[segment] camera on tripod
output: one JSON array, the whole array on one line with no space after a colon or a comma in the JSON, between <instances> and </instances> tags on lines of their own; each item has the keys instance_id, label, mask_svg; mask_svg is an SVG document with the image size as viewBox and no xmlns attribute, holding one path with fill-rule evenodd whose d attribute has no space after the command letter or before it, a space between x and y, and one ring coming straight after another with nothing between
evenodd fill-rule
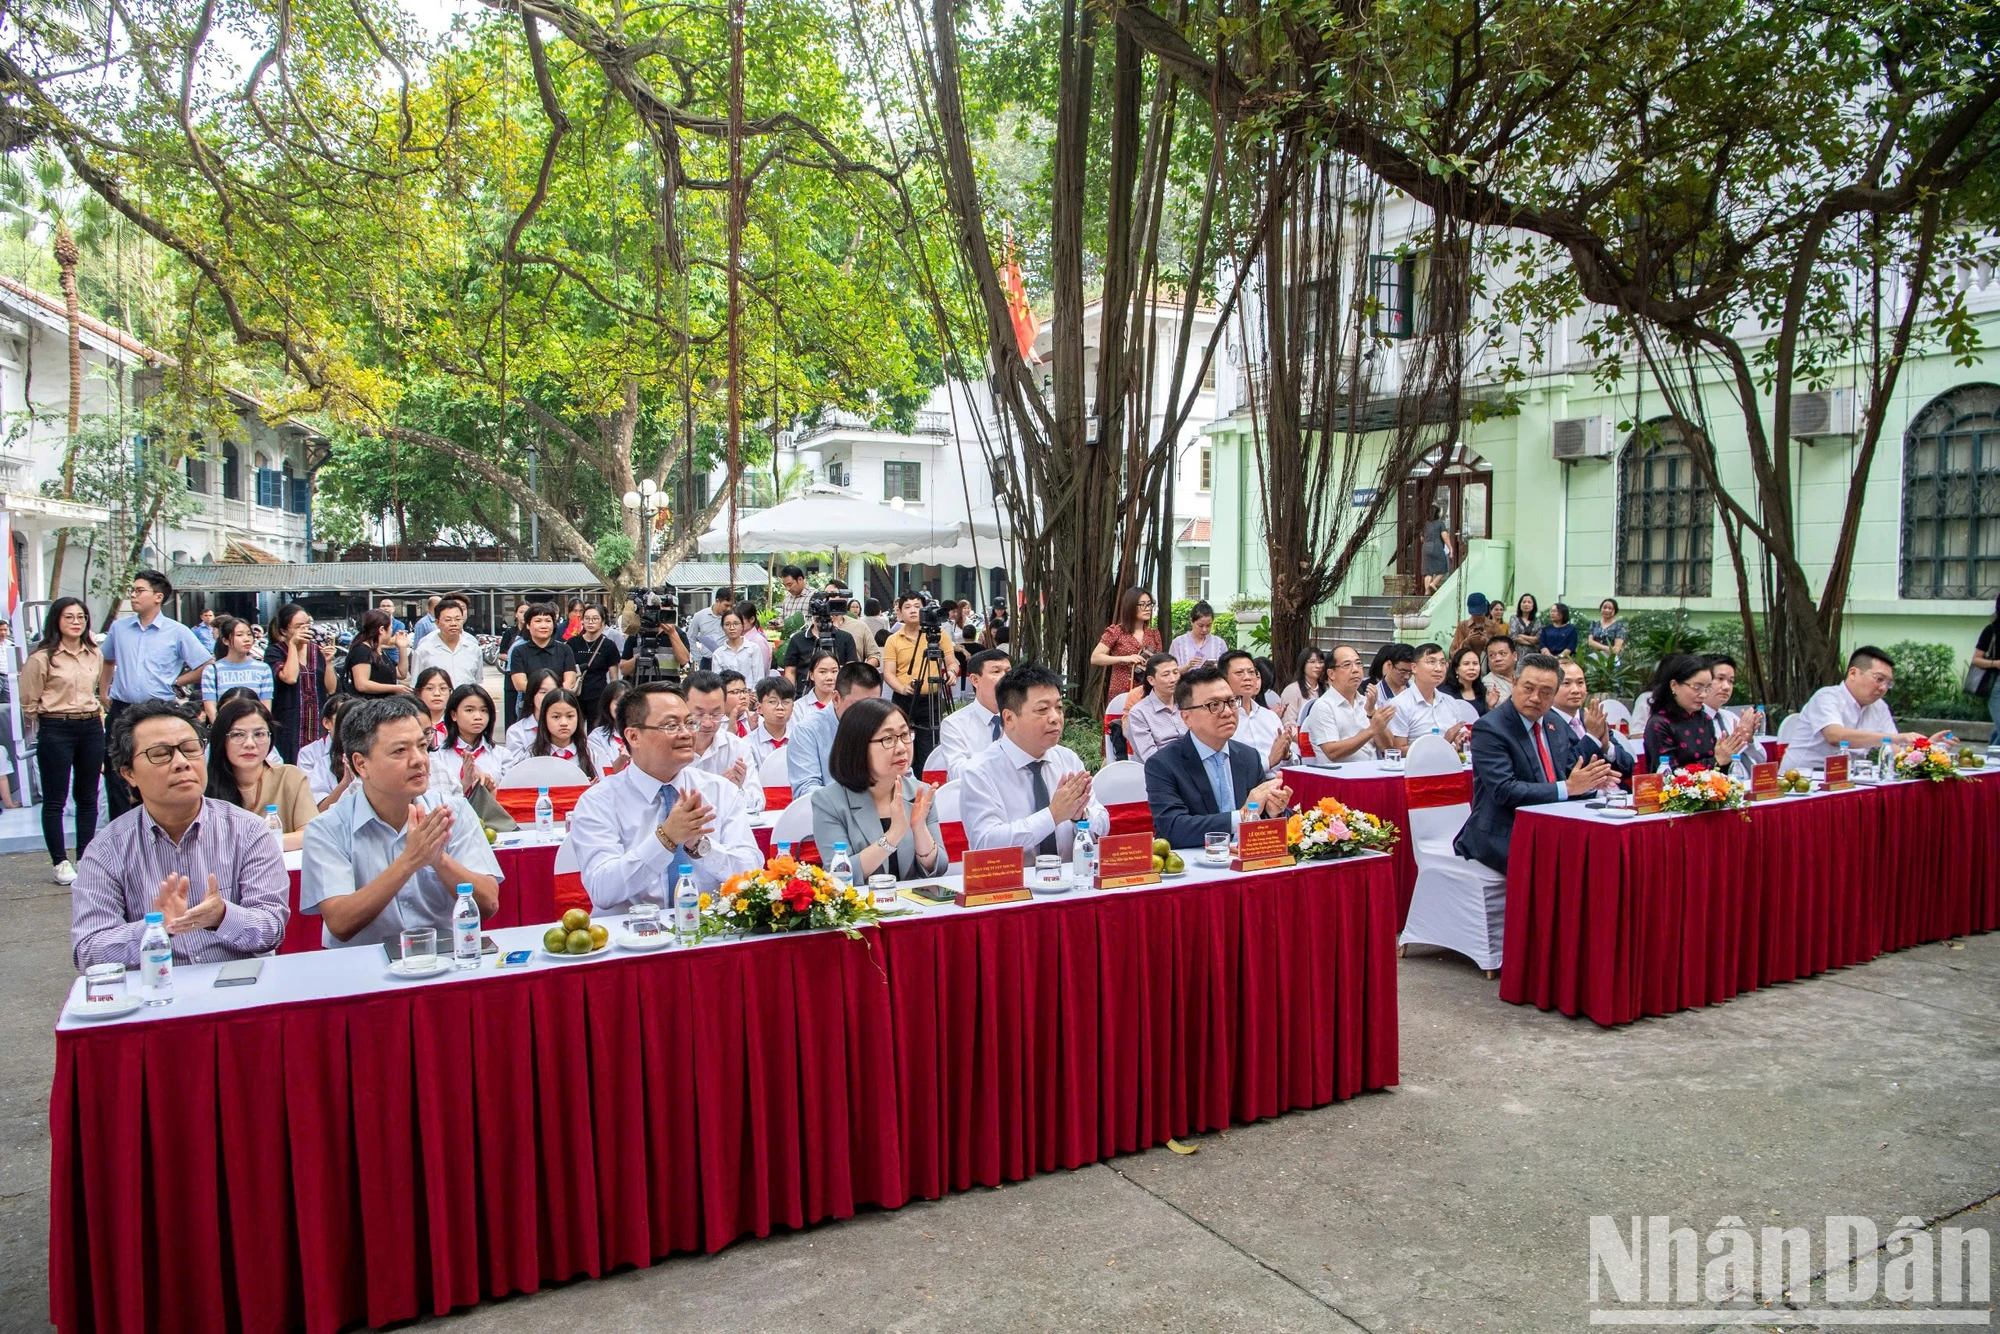
<instances>
[{"instance_id":1,"label":"camera on tripod","mask_svg":"<svg viewBox=\"0 0 2000 1334\"><path fill-rule=\"evenodd\" d=\"M934 647L945 623L946 614L942 605L928 590L921 590L919 594L920 602L919 631L931 640Z\"/></svg>"},{"instance_id":2,"label":"camera on tripod","mask_svg":"<svg viewBox=\"0 0 2000 1334\"><path fill-rule=\"evenodd\" d=\"M635 683L664 679L678 679L682 669L669 641L668 628L674 626L676 635L680 612L677 588L668 583L663 583L656 588L638 590L633 596L638 623L634 653Z\"/></svg>"}]
</instances>

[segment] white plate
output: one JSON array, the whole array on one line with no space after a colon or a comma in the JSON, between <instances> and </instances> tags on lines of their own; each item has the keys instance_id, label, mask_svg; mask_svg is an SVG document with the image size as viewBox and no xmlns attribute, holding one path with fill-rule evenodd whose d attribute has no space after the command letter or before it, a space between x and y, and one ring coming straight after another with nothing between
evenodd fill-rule
<instances>
[{"instance_id":1,"label":"white plate","mask_svg":"<svg viewBox=\"0 0 2000 1334\"><path fill-rule=\"evenodd\" d=\"M433 954L427 962L422 960L395 960L388 963L389 972L394 976L406 979L419 979L435 976L452 968L453 960L445 956Z\"/></svg>"},{"instance_id":2,"label":"white plate","mask_svg":"<svg viewBox=\"0 0 2000 1334\"><path fill-rule=\"evenodd\" d=\"M1603 809L1596 813L1605 819L1622 820L1636 818L1637 812L1632 806L1612 806Z\"/></svg>"},{"instance_id":3,"label":"white plate","mask_svg":"<svg viewBox=\"0 0 2000 1334\"><path fill-rule=\"evenodd\" d=\"M669 947L674 942L674 936L670 932L663 930L650 937L642 937L623 930L613 932L612 939L619 948L637 952L651 952ZM565 958L572 957L586 958L591 956L565 956Z\"/></svg>"},{"instance_id":4,"label":"white plate","mask_svg":"<svg viewBox=\"0 0 2000 1334\"><path fill-rule=\"evenodd\" d=\"M609 940L605 945L598 947L585 955L576 955L570 954L566 951L560 953L548 950L545 946L539 949L541 956L549 959L567 962L593 958L606 952L612 947Z\"/></svg>"},{"instance_id":5,"label":"white plate","mask_svg":"<svg viewBox=\"0 0 2000 1334\"><path fill-rule=\"evenodd\" d=\"M100 1002L71 1002L65 1006L65 1016L82 1021L96 1021L120 1017L133 1013L144 1005L143 997L129 990L121 997L115 1000Z\"/></svg>"}]
</instances>

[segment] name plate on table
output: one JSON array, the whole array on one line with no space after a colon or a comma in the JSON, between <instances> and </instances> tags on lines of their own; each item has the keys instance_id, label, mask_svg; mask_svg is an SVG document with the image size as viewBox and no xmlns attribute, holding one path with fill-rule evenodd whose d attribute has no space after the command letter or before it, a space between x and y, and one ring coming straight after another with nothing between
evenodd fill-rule
<instances>
[{"instance_id":1,"label":"name plate on table","mask_svg":"<svg viewBox=\"0 0 2000 1334\"><path fill-rule=\"evenodd\" d=\"M1636 774L1633 779L1633 808L1636 815L1657 814L1661 808L1664 780L1657 772Z\"/></svg>"},{"instance_id":2,"label":"name plate on table","mask_svg":"<svg viewBox=\"0 0 2000 1334\"><path fill-rule=\"evenodd\" d=\"M1294 865L1296 860L1289 851L1288 820L1284 818L1243 822L1238 828L1238 851L1231 863L1231 869L1237 871L1257 870Z\"/></svg>"},{"instance_id":3,"label":"name plate on table","mask_svg":"<svg viewBox=\"0 0 2000 1334\"><path fill-rule=\"evenodd\" d=\"M1153 834L1148 830L1144 832L1106 835L1098 844L1098 869L1094 887L1100 890L1161 883L1161 876L1153 867Z\"/></svg>"},{"instance_id":4,"label":"name plate on table","mask_svg":"<svg viewBox=\"0 0 2000 1334\"><path fill-rule=\"evenodd\" d=\"M973 907L1027 900L1033 897L1025 885L1022 848L1014 847L966 851L963 863L963 887L956 900L960 907Z\"/></svg>"},{"instance_id":5,"label":"name plate on table","mask_svg":"<svg viewBox=\"0 0 2000 1334\"><path fill-rule=\"evenodd\" d=\"M1753 765L1751 769L1751 786L1750 796L1753 801L1763 801L1776 799L1782 795L1779 785L1779 765L1775 762L1766 762Z\"/></svg>"},{"instance_id":6,"label":"name plate on table","mask_svg":"<svg viewBox=\"0 0 2000 1334\"><path fill-rule=\"evenodd\" d=\"M1836 754L1828 756L1824 762L1824 786L1830 790L1851 789L1854 785L1849 775L1850 757Z\"/></svg>"}]
</instances>

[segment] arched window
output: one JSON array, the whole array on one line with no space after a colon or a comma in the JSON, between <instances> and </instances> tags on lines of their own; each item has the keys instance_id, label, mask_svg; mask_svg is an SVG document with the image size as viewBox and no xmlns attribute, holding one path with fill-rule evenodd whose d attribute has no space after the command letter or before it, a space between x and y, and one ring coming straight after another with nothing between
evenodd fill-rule
<instances>
[{"instance_id":1,"label":"arched window","mask_svg":"<svg viewBox=\"0 0 2000 1334\"><path fill-rule=\"evenodd\" d=\"M1915 599L1988 599L2000 594L2000 386L1973 385L1957 388L1937 398L1913 419L1905 437L1902 510L1901 589L1903 597Z\"/></svg>"},{"instance_id":2,"label":"arched window","mask_svg":"<svg viewBox=\"0 0 2000 1334\"><path fill-rule=\"evenodd\" d=\"M1619 457L1615 587L1618 596L1700 597L1710 594L1714 505L1712 496L1675 424L1666 419L1644 423L1627 441Z\"/></svg>"}]
</instances>

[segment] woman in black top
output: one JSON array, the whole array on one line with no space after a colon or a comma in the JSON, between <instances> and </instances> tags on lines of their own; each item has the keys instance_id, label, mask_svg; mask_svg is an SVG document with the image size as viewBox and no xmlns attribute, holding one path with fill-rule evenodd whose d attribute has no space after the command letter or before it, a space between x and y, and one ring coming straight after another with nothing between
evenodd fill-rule
<instances>
[{"instance_id":1,"label":"woman in black top","mask_svg":"<svg viewBox=\"0 0 2000 1334\"><path fill-rule=\"evenodd\" d=\"M410 693L397 679L397 666L384 658L380 652L383 640L388 636L391 625L389 616L378 610L370 610L362 619L339 670L339 684L342 693L365 696Z\"/></svg>"},{"instance_id":2,"label":"woman in black top","mask_svg":"<svg viewBox=\"0 0 2000 1334\"><path fill-rule=\"evenodd\" d=\"M609 673L618 667L619 655L617 646L604 634L605 614L602 608L590 603L581 612L580 632L566 641L575 657L578 674L577 694L584 705L584 719L596 719L599 701L607 685Z\"/></svg>"},{"instance_id":3,"label":"woman in black top","mask_svg":"<svg viewBox=\"0 0 2000 1334\"><path fill-rule=\"evenodd\" d=\"M1480 650L1470 645L1462 646L1453 656L1446 680L1440 688L1441 692L1471 705L1479 716L1483 716L1489 708L1487 692L1482 682L1484 671Z\"/></svg>"},{"instance_id":4,"label":"woman in black top","mask_svg":"<svg viewBox=\"0 0 2000 1334\"><path fill-rule=\"evenodd\" d=\"M1717 733L1716 720L1704 707L1704 700L1713 677L1706 659L1680 653L1664 660L1657 670L1651 710L1644 733L1646 767L1657 770L1663 758L1676 770L1693 764L1714 768L1727 768L1733 756L1745 746L1749 737L1740 730ZM1754 714L1747 710L1745 716L1754 720Z\"/></svg>"},{"instance_id":5,"label":"woman in black top","mask_svg":"<svg viewBox=\"0 0 2000 1334\"><path fill-rule=\"evenodd\" d=\"M1985 675L1973 693L1986 699L1994 727L1993 738L2000 742L2000 598L1996 598L1994 619L1981 631L1971 659L1971 667L1984 669Z\"/></svg>"}]
</instances>

